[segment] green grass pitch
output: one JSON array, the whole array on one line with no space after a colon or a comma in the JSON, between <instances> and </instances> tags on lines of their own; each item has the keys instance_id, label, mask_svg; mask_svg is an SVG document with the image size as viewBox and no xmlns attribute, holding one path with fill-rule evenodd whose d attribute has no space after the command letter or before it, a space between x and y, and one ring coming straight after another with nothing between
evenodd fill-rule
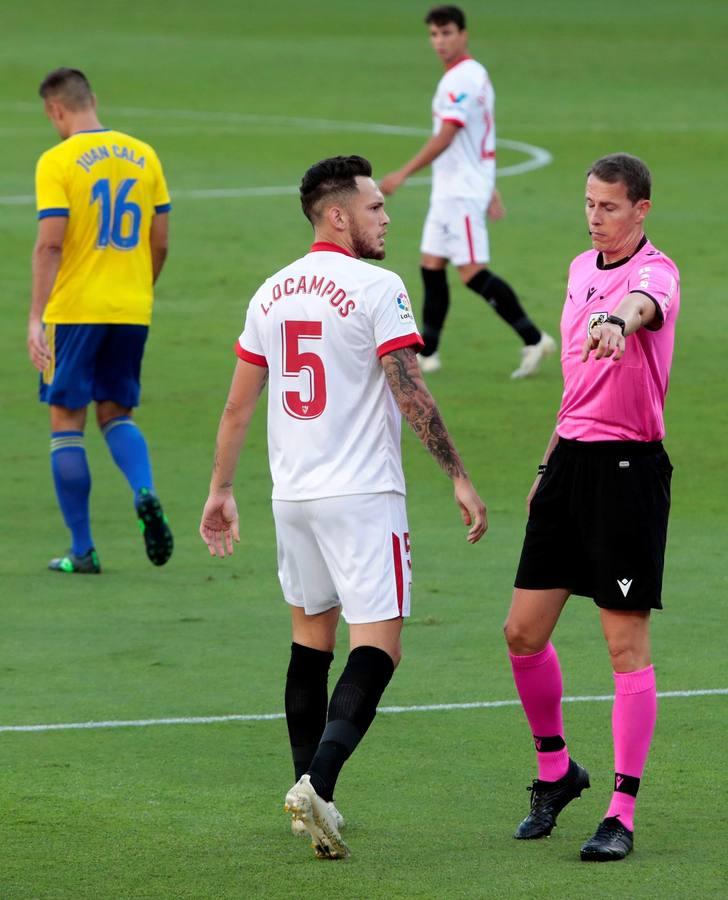
<instances>
[{"instance_id":1,"label":"green grass pitch","mask_svg":"<svg viewBox=\"0 0 728 900\"><path fill-rule=\"evenodd\" d=\"M288 618L276 580L263 416L257 415L237 481L243 540L232 561L211 560L197 535L217 422L235 361L231 351L249 297L263 278L305 250L311 237L294 193L250 196L246 188L296 185L308 164L331 153L362 153L382 175L415 151L422 137L368 128L373 123L428 129L430 96L440 72L421 23L426 2L188 2L105 4L8 1L4 6L0 63L0 224L3 315L0 586L0 726L280 712L288 649ZM0 898L389 898L684 898L725 896L725 695L664 698L637 812L636 853L620 866L582 866L577 850L606 809L612 771L609 702L573 703L564 710L570 748L592 774L592 789L565 813L551 840L525 845L512 840L535 768L526 721L517 706L381 715L340 779L337 800L347 818L352 857L340 865L317 862L304 841L293 839L281 806L292 775L282 720L38 732L0 732ZM725 42L728 8L718 0L591 3L470 3L472 51L488 66L496 87L498 137L546 149L554 158L549 166L499 181L509 216L491 227L493 268L513 283L536 320L556 335L568 262L587 245L582 205L583 171L599 154L626 149L647 159L655 179L648 234L681 268L683 305L667 411L667 445L676 469L663 613L654 616L654 654L660 691L725 689L725 445L728 434L725 395ZM172 562L158 571L145 561L126 486L94 429L88 431L94 531L105 574L100 578L64 578L45 571L47 560L67 545L49 474L47 418L25 350L30 254L36 226L31 202L34 161L55 139L35 93L42 75L61 63L86 69L98 94L102 121L152 142L164 162L174 199L170 258L158 289L138 419L149 438L158 486L178 542ZM499 319L452 280L453 306L433 391L489 509L490 531L480 546L467 547L447 481L409 433L403 438L415 572L413 615L404 633L404 660L383 702L399 707L515 698L501 633L524 524L523 502L554 421L561 385L557 361L523 384L509 381L519 348ZM609 695L613 682L594 607L575 597L555 635L569 696ZM401 273L419 310L418 243L428 188L412 185L389 200L388 266ZM499 167L524 162L524 154L501 146ZM192 192L211 188L240 194L201 199ZM343 629L334 675L346 656Z\"/></svg>"}]
</instances>

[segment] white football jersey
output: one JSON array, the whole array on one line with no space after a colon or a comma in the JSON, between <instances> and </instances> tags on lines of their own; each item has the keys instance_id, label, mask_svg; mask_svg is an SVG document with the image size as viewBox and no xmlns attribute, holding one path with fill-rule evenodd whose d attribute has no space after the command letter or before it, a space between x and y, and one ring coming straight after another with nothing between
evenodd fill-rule
<instances>
[{"instance_id":1,"label":"white football jersey","mask_svg":"<svg viewBox=\"0 0 728 900\"><path fill-rule=\"evenodd\" d=\"M453 141L432 163L432 201L445 200L452 197L475 199L482 198L484 205L489 202L495 183L495 145L496 141L494 113L495 93L485 68L472 58L465 58L445 72L437 87L433 100L433 133L438 134L444 121L457 122L459 129Z\"/></svg>"},{"instance_id":2,"label":"white football jersey","mask_svg":"<svg viewBox=\"0 0 728 900\"><path fill-rule=\"evenodd\" d=\"M342 495L391 491L405 494L400 445L401 415L387 383L379 357L398 348L422 346L404 284L396 274L353 257L335 244L315 243L311 252L266 280L249 303L244 329L235 348L240 359L269 368L268 397L268 448L275 500L305 500Z\"/></svg>"}]
</instances>

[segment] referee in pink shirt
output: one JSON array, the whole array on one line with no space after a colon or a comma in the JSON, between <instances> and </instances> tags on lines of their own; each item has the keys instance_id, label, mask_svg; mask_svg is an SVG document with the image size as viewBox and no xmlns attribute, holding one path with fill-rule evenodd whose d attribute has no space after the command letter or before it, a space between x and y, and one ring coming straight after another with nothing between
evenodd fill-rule
<instances>
[{"instance_id":1,"label":"referee in pink shirt","mask_svg":"<svg viewBox=\"0 0 728 900\"><path fill-rule=\"evenodd\" d=\"M649 611L660 608L672 468L661 441L664 435L663 410L673 352L675 324L679 309L679 273L674 263L650 243L644 232L644 221L651 207L651 175L645 163L633 156L619 152L597 160L586 174L586 217L593 248L576 257L571 265L561 325L564 389L556 426L528 497L529 517L505 631L515 682L535 743L539 774L531 788L531 810L515 831L516 839L534 839L549 836L562 809L590 786L588 771L569 757L562 720L562 679L558 656L550 639L566 601L573 594L592 597L598 608L614 672L615 692L612 720L615 777L612 799L594 835L581 848L582 861L620 861L633 849L634 807L656 720L656 686L649 645Z\"/></svg>"}]
</instances>

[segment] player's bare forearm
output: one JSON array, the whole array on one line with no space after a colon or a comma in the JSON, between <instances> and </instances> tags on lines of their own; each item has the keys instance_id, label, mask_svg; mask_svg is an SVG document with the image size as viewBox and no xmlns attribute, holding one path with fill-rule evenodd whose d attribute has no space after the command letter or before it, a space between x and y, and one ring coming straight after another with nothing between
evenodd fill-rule
<instances>
[{"instance_id":1,"label":"player's bare forearm","mask_svg":"<svg viewBox=\"0 0 728 900\"><path fill-rule=\"evenodd\" d=\"M163 268L168 255L168 246L151 248L152 264L153 284L156 284Z\"/></svg>"},{"instance_id":2,"label":"player's bare forearm","mask_svg":"<svg viewBox=\"0 0 728 900\"><path fill-rule=\"evenodd\" d=\"M68 216L49 215L39 219L37 237L32 256L32 290L29 320L31 326L40 324L47 303L51 295L56 278L62 262L64 241L68 223Z\"/></svg>"},{"instance_id":3,"label":"player's bare forearm","mask_svg":"<svg viewBox=\"0 0 728 900\"><path fill-rule=\"evenodd\" d=\"M550 457L559 441L559 437L558 433L555 428L550 438L542 460L542 465L546 465L548 462Z\"/></svg>"},{"instance_id":4,"label":"player's bare forearm","mask_svg":"<svg viewBox=\"0 0 728 900\"><path fill-rule=\"evenodd\" d=\"M218 429L210 488L210 494L231 491L237 464L257 401L265 386L268 376L268 369L239 361L236 367L228 397L223 411Z\"/></svg>"},{"instance_id":5,"label":"player's bare forearm","mask_svg":"<svg viewBox=\"0 0 728 900\"><path fill-rule=\"evenodd\" d=\"M559 441L559 436L555 428L550 438L543 456L541 465L527 496L526 503L526 512L530 513L530 504L539 486L545 466L546 466L555 448Z\"/></svg>"},{"instance_id":6,"label":"player's bare forearm","mask_svg":"<svg viewBox=\"0 0 728 900\"><path fill-rule=\"evenodd\" d=\"M153 216L149 235L152 265L153 284L157 281L165 263L168 253L169 229L169 213L160 213Z\"/></svg>"},{"instance_id":7,"label":"player's bare forearm","mask_svg":"<svg viewBox=\"0 0 728 900\"><path fill-rule=\"evenodd\" d=\"M32 262L32 289L28 323L27 344L29 358L37 370L43 371L50 362L52 357L46 340L42 322L43 313L53 288L62 259L62 245L49 244L39 241L34 248Z\"/></svg>"},{"instance_id":8,"label":"player's bare forearm","mask_svg":"<svg viewBox=\"0 0 728 900\"><path fill-rule=\"evenodd\" d=\"M425 384L420 371L415 352L412 348L403 348L384 355L381 360L389 386L401 412L429 452L436 460L449 477L453 479L467 477L462 461L450 438L434 399Z\"/></svg>"},{"instance_id":9,"label":"player's bare forearm","mask_svg":"<svg viewBox=\"0 0 728 900\"><path fill-rule=\"evenodd\" d=\"M38 241L34 247L32 262L32 293L29 317L31 321L40 321L54 285L62 260L62 246L54 244L48 244Z\"/></svg>"},{"instance_id":10,"label":"player's bare forearm","mask_svg":"<svg viewBox=\"0 0 728 900\"><path fill-rule=\"evenodd\" d=\"M638 292L631 292L624 297L613 311L612 315L622 318L625 322L624 334L627 336L652 323L658 314L654 301L646 295Z\"/></svg>"},{"instance_id":11,"label":"player's bare forearm","mask_svg":"<svg viewBox=\"0 0 728 900\"><path fill-rule=\"evenodd\" d=\"M447 128L435 135L428 140L417 154L407 163L403 167L403 171L408 176L427 166L443 153L452 141L453 136L448 129Z\"/></svg>"},{"instance_id":12,"label":"player's bare forearm","mask_svg":"<svg viewBox=\"0 0 728 900\"><path fill-rule=\"evenodd\" d=\"M393 193L408 177L433 162L452 142L458 130L458 126L451 122L444 122L439 133L429 139L415 156L402 166L402 168L385 176L380 183L380 188L385 195Z\"/></svg>"}]
</instances>

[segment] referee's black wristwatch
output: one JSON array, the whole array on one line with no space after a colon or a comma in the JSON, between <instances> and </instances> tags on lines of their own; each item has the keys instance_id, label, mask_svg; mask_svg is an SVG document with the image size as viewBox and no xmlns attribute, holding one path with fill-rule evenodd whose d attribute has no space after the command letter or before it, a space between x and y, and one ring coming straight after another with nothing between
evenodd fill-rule
<instances>
[{"instance_id":1,"label":"referee's black wristwatch","mask_svg":"<svg viewBox=\"0 0 728 900\"><path fill-rule=\"evenodd\" d=\"M604 321L604 324L612 324L618 326L621 330L622 335L624 336L625 330L625 320L617 316L613 315L608 315Z\"/></svg>"}]
</instances>

